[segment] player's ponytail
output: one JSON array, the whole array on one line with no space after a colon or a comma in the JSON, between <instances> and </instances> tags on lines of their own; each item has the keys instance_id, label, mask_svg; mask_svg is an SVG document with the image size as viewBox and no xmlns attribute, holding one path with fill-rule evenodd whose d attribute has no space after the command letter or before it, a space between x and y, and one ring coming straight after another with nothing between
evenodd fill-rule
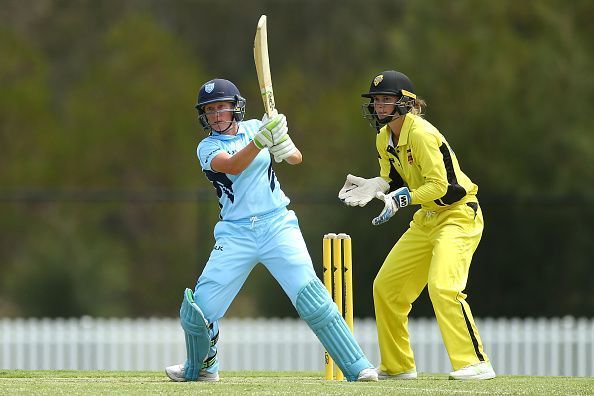
<instances>
[{"instance_id":1,"label":"player's ponytail","mask_svg":"<svg viewBox=\"0 0 594 396\"><path fill-rule=\"evenodd\" d=\"M424 113L424 109L428 106L424 99L421 98L417 96L414 100L414 102L412 105L410 112L415 115L422 117Z\"/></svg>"}]
</instances>

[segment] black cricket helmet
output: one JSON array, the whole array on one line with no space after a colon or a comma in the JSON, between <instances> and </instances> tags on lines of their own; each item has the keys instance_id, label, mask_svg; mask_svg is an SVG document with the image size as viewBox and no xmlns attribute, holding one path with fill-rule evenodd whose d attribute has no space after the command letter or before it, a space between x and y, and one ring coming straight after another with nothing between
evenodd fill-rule
<instances>
[{"instance_id":1,"label":"black cricket helmet","mask_svg":"<svg viewBox=\"0 0 594 396\"><path fill-rule=\"evenodd\" d=\"M246 100L241 95L237 87L231 81L217 78L206 82L199 90L197 102L195 106L198 112L199 121L204 130L208 132L212 131L212 128L209 123L204 110L204 106L210 103L219 102L231 102L234 104L233 113L233 120L238 122L243 120L245 113Z\"/></svg>"},{"instance_id":2,"label":"black cricket helmet","mask_svg":"<svg viewBox=\"0 0 594 396\"><path fill-rule=\"evenodd\" d=\"M416 96L412 82L406 75L400 72L392 70L388 70L380 73L373 78L368 92L361 95L362 97L371 99L368 103L363 104L363 113L365 118L369 120L371 126L378 130L384 125L397 118L408 113L413 107L415 102ZM374 109L374 95L392 95L396 96L396 101L394 111L388 116L380 119Z\"/></svg>"}]
</instances>

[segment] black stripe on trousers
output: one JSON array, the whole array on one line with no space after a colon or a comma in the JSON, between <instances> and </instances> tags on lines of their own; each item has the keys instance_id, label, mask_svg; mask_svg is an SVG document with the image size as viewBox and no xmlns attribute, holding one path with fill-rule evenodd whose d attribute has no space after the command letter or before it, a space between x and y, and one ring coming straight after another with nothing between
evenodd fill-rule
<instances>
[{"instance_id":1,"label":"black stripe on trousers","mask_svg":"<svg viewBox=\"0 0 594 396\"><path fill-rule=\"evenodd\" d=\"M474 333L472 326L468 317L465 311L463 304L460 302L462 310L465 320L474 348L476 354L479 360L479 361L484 362L485 360L481 352L480 353L478 342Z\"/></svg>"}]
</instances>

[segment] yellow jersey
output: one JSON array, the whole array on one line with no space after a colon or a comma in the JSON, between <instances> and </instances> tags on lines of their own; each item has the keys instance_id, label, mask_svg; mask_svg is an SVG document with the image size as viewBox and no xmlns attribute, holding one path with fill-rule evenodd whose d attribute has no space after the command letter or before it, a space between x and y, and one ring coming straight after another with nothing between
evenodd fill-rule
<instances>
[{"instance_id":1,"label":"yellow jersey","mask_svg":"<svg viewBox=\"0 0 594 396\"><path fill-rule=\"evenodd\" d=\"M419 116L408 113L405 117L397 144L393 143L393 135L388 125L381 128L376 138L376 143L380 167L380 176L390 184L390 192L405 185L409 187L412 204L420 204L428 210L437 211L466 202L477 202L476 195L478 188L461 170L456 156L444 137L431 123Z\"/></svg>"}]
</instances>

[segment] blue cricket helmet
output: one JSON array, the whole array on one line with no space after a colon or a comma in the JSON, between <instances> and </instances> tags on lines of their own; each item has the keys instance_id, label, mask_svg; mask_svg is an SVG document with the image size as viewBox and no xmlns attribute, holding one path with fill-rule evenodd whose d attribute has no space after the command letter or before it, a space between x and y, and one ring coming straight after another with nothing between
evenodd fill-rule
<instances>
[{"instance_id":1,"label":"blue cricket helmet","mask_svg":"<svg viewBox=\"0 0 594 396\"><path fill-rule=\"evenodd\" d=\"M213 131L208 121L204 110L204 106L210 103L219 102L230 102L234 103L233 115L233 119L238 122L243 120L245 113L246 100L241 95L239 90L231 81L217 78L206 82L200 89L198 95L197 102L195 106L198 112L199 121L202 127L208 132Z\"/></svg>"}]
</instances>

